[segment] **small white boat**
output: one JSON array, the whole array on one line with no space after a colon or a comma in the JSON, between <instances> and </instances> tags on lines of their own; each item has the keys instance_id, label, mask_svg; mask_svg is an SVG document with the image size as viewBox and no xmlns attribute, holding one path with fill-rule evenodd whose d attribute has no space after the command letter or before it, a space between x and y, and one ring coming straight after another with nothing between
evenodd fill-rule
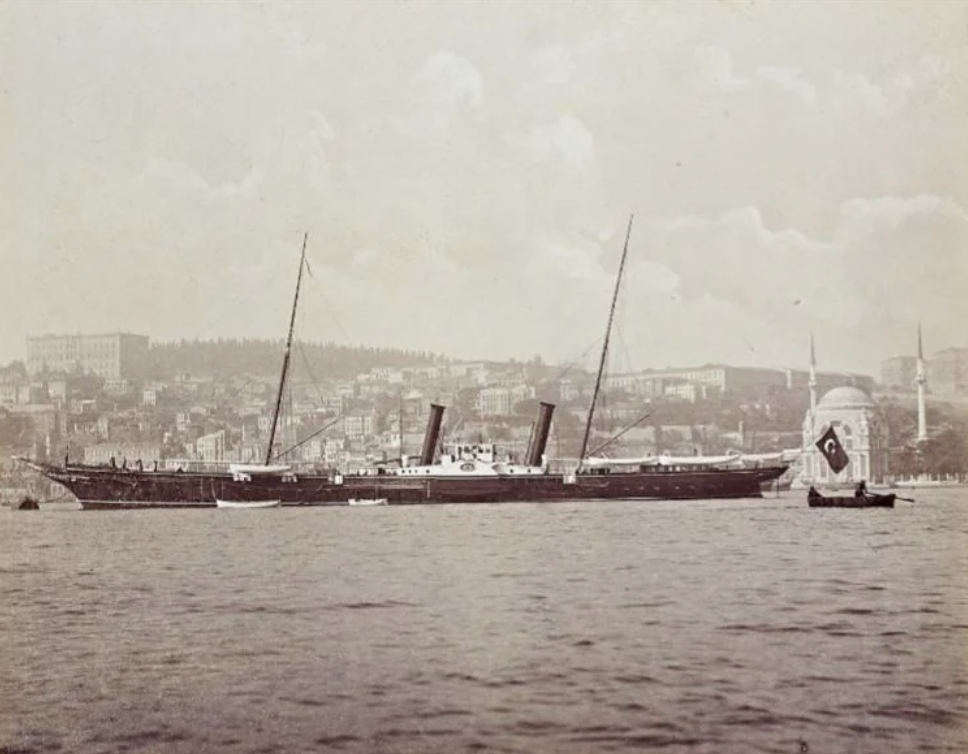
<instances>
[{"instance_id":1,"label":"small white boat","mask_svg":"<svg viewBox=\"0 0 968 754\"><path fill-rule=\"evenodd\" d=\"M350 498L347 503L351 506L386 506L388 502L387 498Z\"/></svg>"},{"instance_id":2,"label":"small white boat","mask_svg":"<svg viewBox=\"0 0 968 754\"><path fill-rule=\"evenodd\" d=\"M281 500L245 501L230 501L216 500L216 504L218 508L247 509L255 509L279 507Z\"/></svg>"}]
</instances>

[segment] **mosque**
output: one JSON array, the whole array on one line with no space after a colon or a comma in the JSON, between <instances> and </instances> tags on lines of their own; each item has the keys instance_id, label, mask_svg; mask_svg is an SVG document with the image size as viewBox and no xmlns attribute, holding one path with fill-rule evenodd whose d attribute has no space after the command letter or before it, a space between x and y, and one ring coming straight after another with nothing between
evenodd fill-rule
<instances>
[{"instance_id":1,"label":"mosque","mask_svg":"<svg viewBox=\"0 0 968 754\"><path fill-rule=\"evenodd\" d=\"M816 484L830 487L851 486L861 480L876 484L885 482L890 475L889 460L889 441L886 424L882 421L876 404L862 389L850 386L835 387L817 400L816 360L812 336L809 388L810 392L810 407L803 420L800 481L806 484ZM839 473L835 474L815 444L817 440L829 427L833 427L850 460L849 464ZM923 442L927 437L925 414L925 390L926 382L920 328L918 333L917 384L918 410L918 442Z\"/></svg>"}]
</instances>

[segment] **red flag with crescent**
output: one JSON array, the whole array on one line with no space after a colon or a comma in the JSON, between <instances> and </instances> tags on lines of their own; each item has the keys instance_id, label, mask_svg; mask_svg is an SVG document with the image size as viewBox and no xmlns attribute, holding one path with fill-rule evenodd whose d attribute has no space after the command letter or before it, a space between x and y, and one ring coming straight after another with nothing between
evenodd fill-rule
<instances>
[{"instance_id":1,"label":"red flag with crescent","mask_svg":"<svg viewBox=\"0 0 968 754\"><path fill-rule=\"evenodd\" d=\"M833 427L831 425L816 443L816 446L824 456L834 473L839 473L849 464L850 459L840 442L838 437Z\"/></svg>"}]
</instances>

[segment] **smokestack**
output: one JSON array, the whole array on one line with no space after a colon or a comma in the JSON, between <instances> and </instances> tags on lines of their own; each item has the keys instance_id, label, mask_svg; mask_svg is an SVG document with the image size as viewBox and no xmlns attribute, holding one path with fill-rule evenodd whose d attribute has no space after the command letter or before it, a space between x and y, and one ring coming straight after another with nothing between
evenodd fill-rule
<instances>
[{"instance_id":1,"label":"smokestack","mask_svg":"<svg viewBox=\"0 0 968 754\"><path fill-rule=\"evenodd\" d=\"M539 407L539 415L535 426L533 438L529 448L526 460L526 464L530 466L540 466L546 447L555 406L546 402L540 402Z\"/></svg>"},{"instance_id":2,"label":"smokestack","mask_svg":"<svg viewBox=\"0 0 968 754\"><path fill-rule=\"evenodd\" d=\"M436 404L431 404L430 408L431 412L429 417L419 464L424 466L432 464L436 448L444 410L443 406Z\"/></svg>"}]
</instances>

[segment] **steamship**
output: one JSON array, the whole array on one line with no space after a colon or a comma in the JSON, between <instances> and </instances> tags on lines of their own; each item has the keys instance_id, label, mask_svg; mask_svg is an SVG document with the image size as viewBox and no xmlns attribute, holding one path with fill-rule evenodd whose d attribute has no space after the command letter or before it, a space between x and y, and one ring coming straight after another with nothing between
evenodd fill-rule
<instances>
[{"instance_id":1,"label":"steamship","mask_svg":"<svg viewBox=\"0 0 968 754\"><path fill-rule=\"evenodd\" d=\"M416 463L344 474L339 472L302 473L287 464L274 463L273 445L288 374L296 312L305 261L305 236L281 374L264 464L232 465L225 471L152 470L69 463L57 464L21 459L45 476L67 488L86 509L217 507L218 501L241 504L277 501L284 506L349 505L350 500L379 499L390 505L637 500L678 500L723 498L762 497L762 489L783 474L789 466L781 456L771 460L745 458L740 454L680 457L656 456L623 459L596 457L587 452L592 419L604 369L615 306L627 254L631 224L630 220L612 301L599 369L580 454L568 471L553 471L545 453L555 406L542 402L523 464L502 458L492 443L452 443L437 452L444 407L432 404L420 456Z\"/></svg>"}]
</instances>

